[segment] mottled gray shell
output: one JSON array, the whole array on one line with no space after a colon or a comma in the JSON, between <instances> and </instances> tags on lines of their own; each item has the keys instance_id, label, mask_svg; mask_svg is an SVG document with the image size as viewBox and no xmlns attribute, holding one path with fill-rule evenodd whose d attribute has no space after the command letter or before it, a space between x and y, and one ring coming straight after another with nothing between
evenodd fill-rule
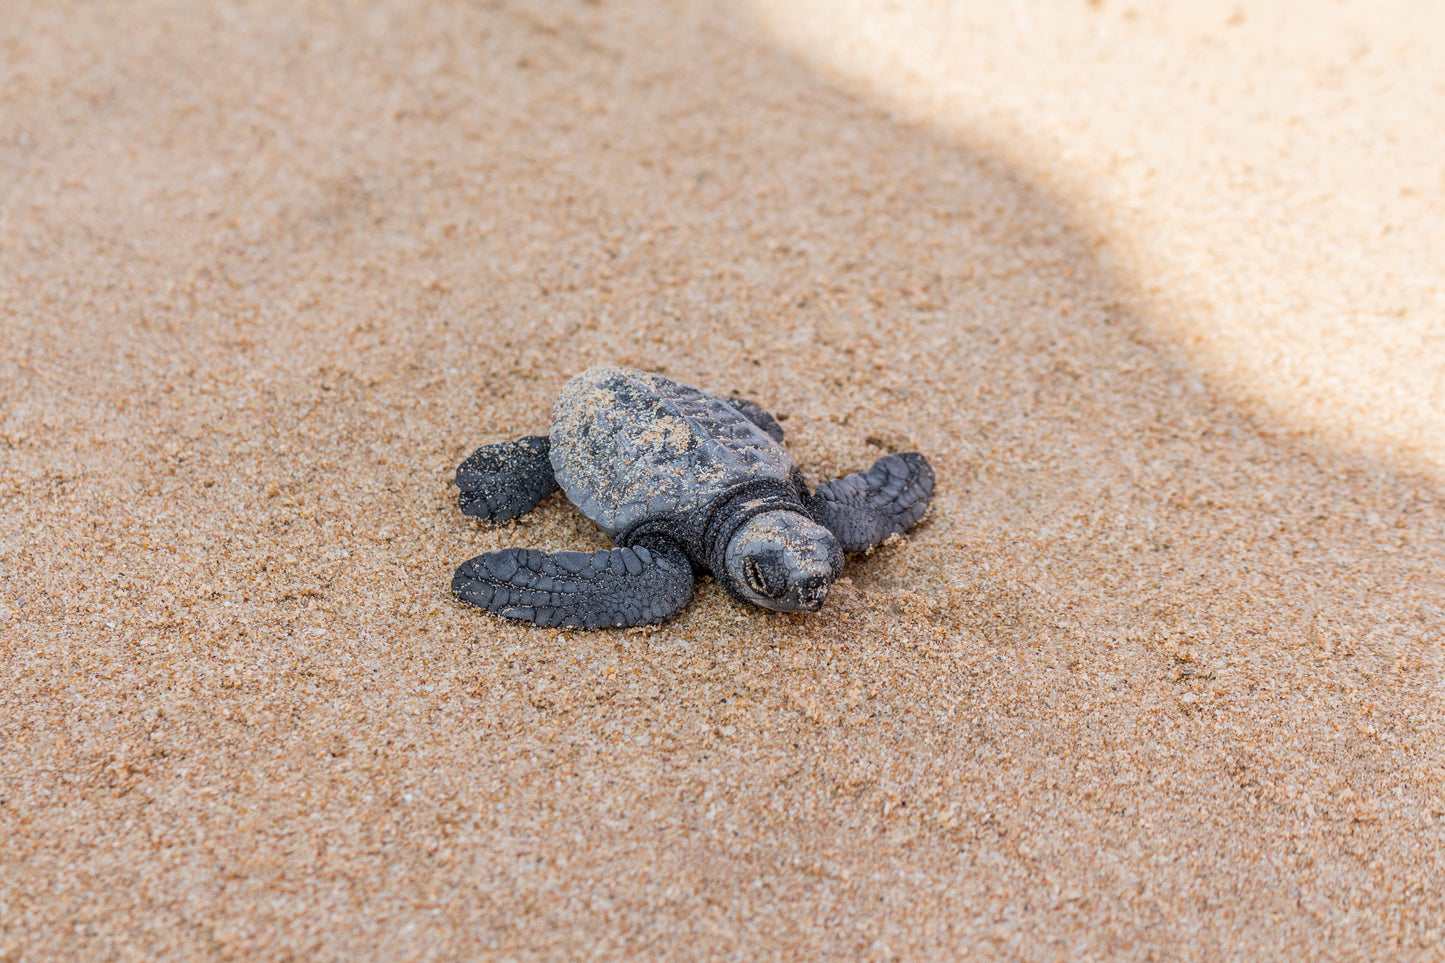
<instances>
[{"instance_id":1,"label":"mottled gray shell","mask_svg":"<svg viewBox=\"0 0 1445 963\"><path fill-rule=\"evenodd\" d=\"M662 376L619 367L596 367L577 375L564 386L554 408L550 434L550 456L557 482L580 511L614 538L645 519L692 516L740 484L766 479L788 482L797 468L785 450L725 402Z\"/></svg>"}]
</instances>

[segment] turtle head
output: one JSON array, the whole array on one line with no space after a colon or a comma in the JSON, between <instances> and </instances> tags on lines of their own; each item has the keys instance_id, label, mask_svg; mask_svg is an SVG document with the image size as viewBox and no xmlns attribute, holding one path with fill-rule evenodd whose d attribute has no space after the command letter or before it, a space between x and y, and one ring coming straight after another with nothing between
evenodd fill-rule
<instances>
[{"instance_id":1,"label":"turtle head","mask_svg":"<svg viewBox=\"0 0 1445 963\"><path fill-rule=\"evenodd\" d=\"M776 509L756 515L744 522L733 535L726 549L724 563L735 593L748 602L776 611L816 611L821 607L831 584L843 569L843 552L832 533L800 512Z\"/></svg>"}]
</instances>

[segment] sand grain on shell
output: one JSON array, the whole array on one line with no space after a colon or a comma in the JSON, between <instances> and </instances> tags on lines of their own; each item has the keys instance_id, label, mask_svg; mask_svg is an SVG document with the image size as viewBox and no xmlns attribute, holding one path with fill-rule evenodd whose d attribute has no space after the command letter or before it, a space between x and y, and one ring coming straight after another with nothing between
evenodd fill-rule
<instances>
[{"instance_id":1,"label":"sand grain on shell","mask_svg":"<svg viewBox=\"0 0 1445 963\"><path fill-rule=\"evenodd\" d=\"M0 75L0 613L0 959L908 958L1436 958L1445 937L1441 664L1445 514L1439 482L1248 412L1170 336L1169 297L1110 253L1107 216L964 135L901 121L776 47L731 7L704 3L236 5L146 2L5 6ZM816 616L778 616L739 606L707 582L676 621L641 633L543 631L507 624L453 602L446 590L456 564L489 548L597 549L606 539L560 498L498 529L460 516L450 476L478 443L539 433L566 378L599 362L633 365L746 396L787 417L789 448L814 482L865 468L886 450L922 450L939 477L932 513L908 538L857 559ZM1330 265L1283 245L1277 258L1192 275L1189 304L1209 304L1207 283L1268 293ZM1210 196L1191 184L1152 216L1204 248L1232 249L1230 219L1198 218ZM1112 104L1115 89L1081 68L1068 96ZM1369 67L1409 76L1408 50L1380 47ZM1237 82L1198 72L1192 112ZM1263 117L1296 109L1263 83L1249 105ZM1289 184L1298 172L1262 159L1259 180ZM1033 16L1038 31L1075 21Z\"/></svg>"}]
</instances>

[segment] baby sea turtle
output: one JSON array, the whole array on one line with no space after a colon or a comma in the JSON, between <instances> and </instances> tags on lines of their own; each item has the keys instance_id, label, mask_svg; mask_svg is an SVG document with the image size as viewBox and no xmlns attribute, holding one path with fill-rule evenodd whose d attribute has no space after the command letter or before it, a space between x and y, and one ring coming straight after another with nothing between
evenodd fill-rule
<instances>
[{"instance_id":1,"label":"baby sea turtle","mask_svg":"<svg viewBox=\"0 0 1445 963\"><path fill-rule=\"evenodd\" d=\"M927 458L915 452L886 455L865 471L826 483L810 494L799 469L781 444L784 435L776 419L749 400L713 396L659 375L620 367L594 367L567 381L554 407L549 434L483 446L462 463L455 474L463 513L500 523L528 512L558 488L619 547L590 553L509 548L475 557L457 569L451 588L459 598L502 616L546 626L635 626L661 622L679 611L692 596L694 573L708 572L736 598L776 611L817 611L843 567L843 553L864 551L917 522L927 508L935 481Z\"/></svg>"}]
</instances>

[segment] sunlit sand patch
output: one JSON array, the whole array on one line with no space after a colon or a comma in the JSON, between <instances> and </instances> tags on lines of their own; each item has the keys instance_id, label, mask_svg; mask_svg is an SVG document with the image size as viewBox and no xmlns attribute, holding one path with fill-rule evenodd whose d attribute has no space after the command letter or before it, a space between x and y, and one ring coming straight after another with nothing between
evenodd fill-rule
<instances>
[{"instance_id":1,"label":"sunlit sand patch","mask_svg":"<svg viewBox=\"0 0 1445 963\"><path fill-rule=\"evenodd\" d=\"M1004 4L941 4L918 0L805 1L791 4L753 3L753 14L779 42L901 114L957 134L1002 156L1062 198L1134 283L1139 308L1218 383L1274 420L1407 464L1445 472L1445 290L1440 265L1445 246L1445 205L1438 162L1445 149L1445 9L1435 5L1344 4L1328 19L1302 0L1251 10L1232 2L1148 4L1033 0Z\"/></svg>"}]
</instances>

